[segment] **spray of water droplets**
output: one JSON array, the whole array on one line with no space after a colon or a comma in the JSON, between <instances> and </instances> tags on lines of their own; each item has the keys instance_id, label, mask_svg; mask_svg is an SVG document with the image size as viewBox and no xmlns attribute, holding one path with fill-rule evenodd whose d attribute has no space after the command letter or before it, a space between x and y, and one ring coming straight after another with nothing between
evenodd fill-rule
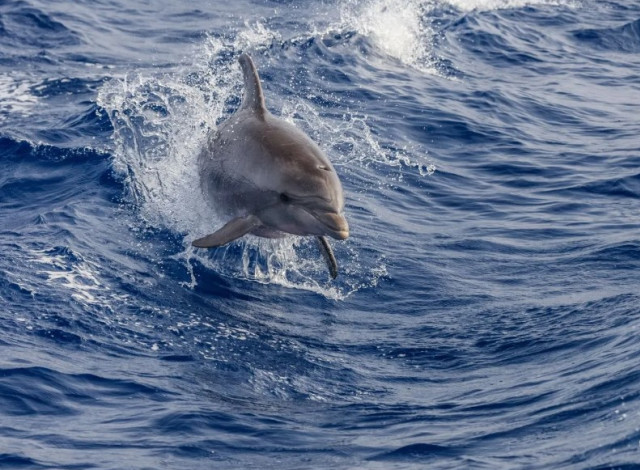
<instances>
[{"instance_id":1,"label":"spray of water droplets","mask_svg":"<svg viewBox=\"0 0 640 470\"><path fill-rule=\"evenodd\" d=\"M190 241L211 232L226 222L219 217L211 201L206 201L199 187L197 156L209 132L237 106L242 92L241 75L236 60L240 50L266 51L280 37L261 23L249 24L233 38L209 37L200 47L192 64L160 73L140 71L111 80L100 89L98 103L108 114L113 126L113 167L125 182L127 197L135 206L144 222L150 226L166 228L183 236L183 250L178 256L193 273L193 259L226 276L314 291L329 298L340 299L362 288L375 286L387 272L382 259L362 261L358 254L357 243L351 239L335 246L341 267L339 282L328 285L326 268L313 239L294 237L272 240L248 236L225 247L208 251L191 249ZM322 138L321 144L330 155L337 167L377 165L414 167L422 175L430 175L436 168L432 165L415 161L408 151L384 149L377 141L363 115L345 114L339 122L323 119L316 108L302 99L289 98L277 114ZM351 152L332 152L333 148L349 147ZM190 285L195 285L193 274Z\"/></svg>"}]
</instances>

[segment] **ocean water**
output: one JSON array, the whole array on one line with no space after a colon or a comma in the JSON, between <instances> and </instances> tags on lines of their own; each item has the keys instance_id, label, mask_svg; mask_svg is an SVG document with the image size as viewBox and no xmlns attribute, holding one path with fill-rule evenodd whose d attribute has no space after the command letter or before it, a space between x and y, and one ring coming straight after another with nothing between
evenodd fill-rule
<instances>
[{"instance_id":1,"label":"ocean water","mask_svg":"<svg viewBox=\"0 0 640 470\"><path fill-rule=\"evenodd\" d=\"M450 469L640 469L640 3L628 0L253 0L196 2L99 0L3 0L0 9L0 468L59 469ZM261 72L268 108L306 131L329 154L344 185L351 238L333 244L341 272L332 282L314 241L292 237L277 241L248 237L219 250L195 250L189 242L224 223L199 192L196 157L207 133L238 108L243 90L237 56L249 51Z\"/></svg>"}]
</instances>

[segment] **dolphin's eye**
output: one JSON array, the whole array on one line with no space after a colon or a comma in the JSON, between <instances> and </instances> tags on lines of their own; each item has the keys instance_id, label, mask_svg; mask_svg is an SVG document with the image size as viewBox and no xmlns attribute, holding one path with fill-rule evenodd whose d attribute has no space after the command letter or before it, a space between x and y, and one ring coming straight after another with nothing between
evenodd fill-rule
<instances>
[{"instance_id":1,"label":"dolphin's eye","mask_svg":"<svg viewBox=\"0 0 640 470\"><path fill-rule=\"evenodd\" d=\"M318 166L318 169L330 172L332 170L328 167L323 165L319 165L321 166Z\"/></svg>"},{"instance_id":2,"label":"dolphin's eye","mask_svg":"<svg viewBox=\"0 0 640 470\"><path fill-rule=\"evenodd\" d=\"M285 203L289 203L291 199L290 198L287 194L283 193L280 193L280 198L281 202Z\"/></svg>"}]
</instances>

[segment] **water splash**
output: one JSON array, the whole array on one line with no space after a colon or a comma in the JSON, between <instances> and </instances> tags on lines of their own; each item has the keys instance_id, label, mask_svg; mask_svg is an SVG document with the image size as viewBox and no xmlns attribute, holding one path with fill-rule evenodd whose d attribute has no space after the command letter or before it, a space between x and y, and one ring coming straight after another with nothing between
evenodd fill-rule
<instances>
[{"instance_id":1,"label":"water splash","mask_svg":"<svg viewBox=\"0 0 640 470\"><path fill-rule=\"evenodd\" d=\"M362 35L369 37L380 50L408 65L430 74L438 74L435 57L433 53L433 41L435 33L425 20L428 12L432 8L432 3L418 0L373 0L360 1L356 0L344 3L341 10L341 28L353 29Z\"/></svg>"},{"instance_id":2,"label":"water splash","mask_svg":"<svg viewBox=\"0 0 640 470\"><path fill-rule=\"evenodd\" d=\"M307 132L330 137L324 140L334 150L331 154L334 165L338 167L345 166L357 166L363 168L379 165L387 167L403 167L416 169L421 176L431 176L436 170L436 165L427 158L425 149L393 148L383 146L369 124L367 116L354 112L346 113L342 115L338 125L321 117L317 109L305 101L299 100L295 102L285 102L280 112L281 117L304 128Z\"/></svg>"},{"instance_id":3,"label":"water splash","mask_svg":"<svg viewBox=\"0 0 640 470\"><path fill-rule=\"evenodd\" d=\"M254 22L256 23L245 22L245 29L239 32L235 41L235 47L239 50L244 50L254 48L261 48L267 46L272 43L277 41L281 41L281 37L279 33L271 30L261 21Z\"/></svg>"},{"instance_id":4,"label":"water splash","mask_svg":"<svg viewBox=\"0 0 640 470\"><path fill-rule=\"evenodd\" d=\"M114 129L113 140L113 167L125 180L130 199L135 203L144 221L150 225L164 227L179 233L204 233L211 228L211 221L218 222L215 211L209 208L198 188L199 184L197 157L209 131L215 128L216 122L224 115L230 99L241 94L240 72L230 54L234 48L222 38L209 37L198 51L192 65L162 74L135 73L107 82L99 91L98 104L108 112Z\"/></svg>"},{"instance_id":5,"label":"water splash","mask_svg":"<svg viewBox=\"0 0 640 470\"><path fill-rule=\"evenodd\" d=\"M136 207L145 224L166 228L183 236L184 251L177 256L187 267L192 279L186 285L195 287L192 263L194 259L222 275L264 283L274 283L289 287L312 291L333 299L342 299L360 289L376 285L386 271L380 260L374 261L375 266L363 270L358 263L354 242L349 240L336 246L342 273L338 283L325 284L326 268L313 240L298 237L270 240L248 236L228 246L208 251L191 249L190 242L225 223L199 190L197 157L208 133L236 106L242 93L240 69L235 59L239 50L263 50L279 37L260 23L255 23L234 38L209 37L198 52L193 65L162 73L134 73L105 83L99 93L98 104L107 111L113 126L113 167L125 181L129 199ZM313 128L316 138L340 134L310 105L300 100L284 104L282 116L298 125ZM367 147L347 155L340 154L336 165L360 164L368 160L363 155L388 165L413 164L409 158L398 153L391 154L376 146L374 136L368 131ZM363 117L345 115L345 120L358 126L357 134L368 128ZM342 145L329 138L318 138L332 145ZM309 117L307 121L298 119L297 110ZM352 146L358 148L361 144L352 136ZM416 165L422 173L431 171L426 167ZM344 120L339 125L344 131Z\"/></svg>"}]
</instances>

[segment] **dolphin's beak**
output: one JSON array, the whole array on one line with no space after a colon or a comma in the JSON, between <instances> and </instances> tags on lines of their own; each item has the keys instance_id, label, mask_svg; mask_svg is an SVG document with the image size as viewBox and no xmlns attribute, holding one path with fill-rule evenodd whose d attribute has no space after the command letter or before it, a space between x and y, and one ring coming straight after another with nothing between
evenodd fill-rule
<instances>
[{"instance_id":1,"label":"dolphin's beak","mask_svg":"<svg viewBox=\"0 0 640 470\"><path fill-rule=\"evenodd\" d=\"M323 224L327 230L327 235L339 240L344 240L348 238L349 234L349 226L344 216L333 212L323 212L321 213L314 213L315 218Z\"/></svg>"}]
</instances>

